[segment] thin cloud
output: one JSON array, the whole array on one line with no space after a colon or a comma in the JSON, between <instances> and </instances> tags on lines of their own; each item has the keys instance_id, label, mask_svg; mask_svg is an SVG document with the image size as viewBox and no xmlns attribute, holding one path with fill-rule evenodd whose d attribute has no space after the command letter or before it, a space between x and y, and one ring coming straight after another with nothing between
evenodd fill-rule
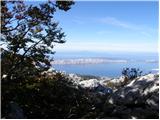
<instances>
[{"instance_id":1,"label":"thin cloud","mask_svg":"<svg viewBox=\"0 0 160 120\"><path fill-rule=\"evenodd\" d=\"M139 33L144 36L148 37L152 37L154 33L155 33L159 30L151 28L150 28L144 25L130 23L130 22L125 21L115 18L117 17L112 17L108 16L106 17L99 18L87 17L74 17L76 18L72 19L72 23L73 22L80 25L89 24L102 24L111 25L116 27L120 27L121 28L130 30L134 32ZM97 34L102 35L107 34L110 32L106 30L99 30L101 31L97 31Z\"/></svg>"},{"instance_id":2,"label":"thin cloud","mask_svg":"<svg viewBox=\"0 0 160 120\"><path fill-rule=\"evenodd\" d=\"M104 35L112 33L110 32L112 31L103 30L102 31L98 31L97 34L100 35Z\"/></svg>"},{"instance_id":3,"label":"thin cloud","mask_svg":"<svg viewBox=\"0 0 160 120\"><path fill-rule=\"evenodd\" d=\"M131 27L127 24L123 22L118 20L118 19L111 17L106 17L104 18L100 18L98 21L105 24L111 24L109 25L119 26L124 28L128 28Z\"/></svg>"},{"instance_id":4,"label":"thin cloud","mask_svg":"<svg viewBox=\"0 0 160 120\"><path fill-rule=\"evenodd\" d=\"M87 24L88 24L89 19L84 17L74 16L71 21L75 23L80 25Z\"/></svg>"},{"instance_id":5,"label":"thin cloud","mask_svg":"<svg viewBox=\"0 0 160 120\"><path fill-rule=\"evenodd\" d=\"M102 18L98 18L97 21L99 23L110 25L111 25L119 27L130 30L138 32L143 35L147 37L149 37L154 36L151 34L156 32L156 30L155 29L149 28L145 26L141 25L137 25L124 21L118 19L114 17L106 17Z\"/></svg>"},{"instance_id":6,"label":"thin cloud","mask_svg":"<svg viewBox=\"0 0 160 120\"><path fill-rule=\"evenodd\" d=\"M73 19L72 21L77 24L83 25L84 23L85 25L85 22L81 20L77 19Z\"/></svg>"}]
</instances>

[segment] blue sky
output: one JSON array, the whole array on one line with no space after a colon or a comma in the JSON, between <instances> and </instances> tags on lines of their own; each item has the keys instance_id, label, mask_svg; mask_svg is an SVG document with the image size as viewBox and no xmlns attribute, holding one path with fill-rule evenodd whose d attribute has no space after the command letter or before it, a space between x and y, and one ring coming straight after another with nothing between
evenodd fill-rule
<instances>
[{"instance_id":1,"label":"blue sky","mask_svg":"<svg viewBox=\"0 0 160 120\"><path fill-rule=\"evenodd\" d=\"M158 2L139 2L134 1L130 2L102 1L86 2L88 1L80 1L75 3L70 10L66 12L62 11L57 11L55 15L55 19L59 22L59 25L67 35L66 37L67 43L60 45L56 45L55 49L58 51L94 51L103 52L107 51L124 52L158 52Z\"/></svg>"}]
</instances>

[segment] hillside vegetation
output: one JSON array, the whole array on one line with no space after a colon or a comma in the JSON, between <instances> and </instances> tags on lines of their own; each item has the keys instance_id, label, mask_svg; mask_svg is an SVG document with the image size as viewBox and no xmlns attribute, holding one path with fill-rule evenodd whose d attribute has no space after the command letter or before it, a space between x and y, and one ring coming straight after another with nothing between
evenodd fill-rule
<instances>
[{"instance_id":1,"label":"hillside vegetation","mask_svg":"<svg viewBox=\"0 0 160 120\"><path fill-rule=\"evenodd\" d=\"M63 118L158 118L159 108L158 109L159 101L159 80L158 82L159 77L158 75L150 74L131 80L123 86L120 86L111 92L106 93L102 94L103 92L102 88L108 89L109 85L108 87L105 80L101 85L97 83L91 79L85 80L81 77L77 77L76 75L72 76L65 75L60 73L53 73L53 75L49 77L42 77L36 80L31 81L24 84L8 84L2 83L2 118ZM85 82L89 81L91 86L85 87L81 82L85 83ZM75 78L81 79L76 85L74 82ZM119 78L119 83L122 82L122 78ZM110 80L110 82L115 80L114 79ZM113 87L115 84L113 82Z\"/></svg>"}]
</instances>

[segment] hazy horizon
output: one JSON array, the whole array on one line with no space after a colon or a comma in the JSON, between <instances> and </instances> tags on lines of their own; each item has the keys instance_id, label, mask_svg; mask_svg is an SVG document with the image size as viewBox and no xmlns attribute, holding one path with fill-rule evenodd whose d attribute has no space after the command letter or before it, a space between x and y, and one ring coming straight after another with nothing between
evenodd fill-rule
<instances>
[{"instance_id":1,"label":"hazy horizon","mask_svg":"<svg viewBox=\"0 0 160 120\"><path fill-rule=\"evenodd\" d=\"M56 58L80 58L84 57L82 58L91 57L100 57L115 58L131 58L135 57L136 58L140 58L138 59L145 57L146 59L146 57L150 58L154 58L158 59L159 55L158 52L126 52L128 51L122 52L115 52L107 51L109 52L95 51L55 51L57 52L53 55L50 56L54 56Z\"/></svg>"}]
</instances>

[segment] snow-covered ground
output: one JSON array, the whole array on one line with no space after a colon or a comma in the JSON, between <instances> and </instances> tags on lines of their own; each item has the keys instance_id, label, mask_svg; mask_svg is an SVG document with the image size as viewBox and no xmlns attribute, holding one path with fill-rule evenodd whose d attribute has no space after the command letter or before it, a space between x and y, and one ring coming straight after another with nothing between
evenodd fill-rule
<instances>
[{"instance_id":1,"label":"snow-covered ground","mask_svg":"<svg viewBox=\"0 0 160 120\"><path fill-rule=\"evenodd\" d=\"M158 73L152 74L147 74L136 78L131 80L126 80L124 76L122 76L118 78L98 77L92 77L94 78L89 77L84 79L84 77L80 75L61 73L68 79L64 79L72 83L73 87L77 89L83 88L85 90L89 91L91 95L96 95L105 96L105 105L108 105L105 107L105 111L108 111L111 116L117 116L121 118L144 118L142 119L149 118L158 118L159 108L159 75ZM97 99L99 98L94 98Z\"/></svg>"}]
</instances>

